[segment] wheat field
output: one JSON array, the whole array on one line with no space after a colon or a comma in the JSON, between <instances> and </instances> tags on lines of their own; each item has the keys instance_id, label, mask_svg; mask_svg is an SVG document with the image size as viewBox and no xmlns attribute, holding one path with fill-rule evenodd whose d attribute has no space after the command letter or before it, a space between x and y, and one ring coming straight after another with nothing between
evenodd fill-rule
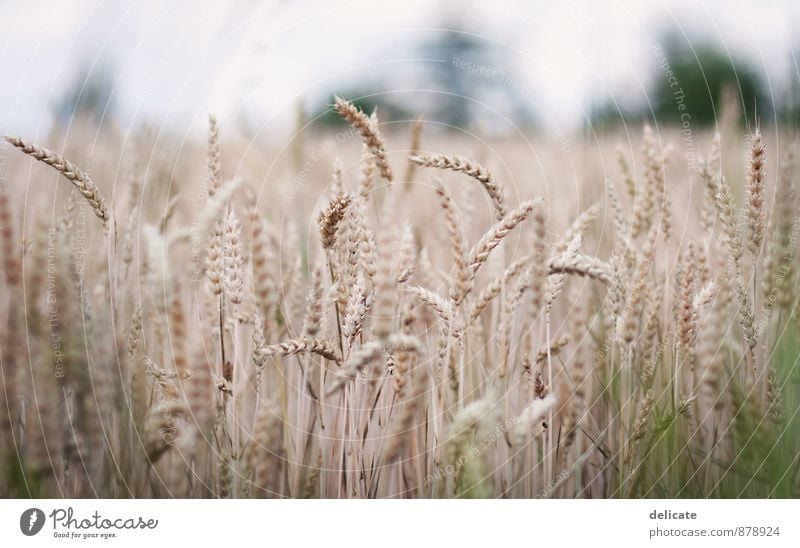
<instances>
[{"instance_id":1,"label":"wheat field","mask_svg":"<svg viewBox=\"0 0 800 548\"><path fill-rule=\"evenodd\" d=\"M278 152L227 134L211 116L206 145L176 142L146 130L129 135L108 127L101 136L77 127L44 143L6 136L0 194L1 284L0 496L7 497L426 498L791 497L800 495L799 352L796 167L791 136L782 131L738 128L695 134L696 154L688 155L676 129L646 126L589 138L567 151L553 139L485 145L430 131L422 119L387 124L338 97L334 107L349 126L342 133L295 140Z\"/></svg>"}]
</instances>

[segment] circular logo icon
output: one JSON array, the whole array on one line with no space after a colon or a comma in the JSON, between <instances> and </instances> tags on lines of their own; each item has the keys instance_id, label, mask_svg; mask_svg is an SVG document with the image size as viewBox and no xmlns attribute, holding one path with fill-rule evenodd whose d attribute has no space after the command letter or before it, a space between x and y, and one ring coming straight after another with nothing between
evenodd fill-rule
<instances>
[{"instance_id":1,"label":"circular logo icon","mask_svg":"<svg viewBox=\"0 0 800 548\"><path fill-rule=\"evenodd\" d=\"M40 532L45 523L45 514L40 508L31 508L24 511L20 518L20 528L22 533L27 536L33 536Z\"/></svg>"}]
</instances>

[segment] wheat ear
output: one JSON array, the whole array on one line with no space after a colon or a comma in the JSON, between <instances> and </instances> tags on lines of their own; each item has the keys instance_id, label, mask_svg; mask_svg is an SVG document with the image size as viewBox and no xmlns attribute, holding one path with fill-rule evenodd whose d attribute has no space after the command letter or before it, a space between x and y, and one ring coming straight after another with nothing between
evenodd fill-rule
<instances>
[{"instance_id":1,"label":"wheat ear","mask_svg":"<svg viewBox=\"0 0 800 548\"><path fill-rule=\"evenodd\" d=\"M207 191L209 196L214 196L221 183L221 159L218 124L214 115L210 114L208 122L209 122L207 158L207 175L208 187Z\"/></svg>"},{"instance_id":2,"label":"wheat ear","mask_svg":"<svg viewBox=\"0 0 800 548\"><path fill-rule=\"evenodd\" d=\"M492 201L497 219L501 220L506 216L507 210L502 189L495 181L491 173L477 162L455 155L448 156L440 154L419 154L410 157L411 161L421 166L448 170L465 174L478 181L484 188Z\"/></svg>"},{"instance_id":3,"label":"wheat ear","mask_svg":"<svg viewBox=\"0 0 800 548\"><path fill-rule=\"evenodd\" d=\"M440 204L445 215L445 223L449 237L450 248L455 270L450 286L450 295L456 304L458 304L466 292L469 284L469 274L464 257L464 240L461 228L458 222L457 214L452 199L442 184L441 179L435 179L436 192L440 199Z\"/></svg>"},{"instance_id":4,"label":"wheat ear","mask_svg":"<svg viewBox=\"0 0 800 548\"><path fill-rule=\"evenodd\" d=\"M747 223L750 237L747 242L749 250L753 257L757 257L764 239L765 229L764 195L765 189L765 163L766 157L765 148L760 130L757 128L755 133L752 137L749 153L748 170L747 178L748 184L746 192L747 212Z\"/></svg>"},{"instance_id":5,"label":"wheat ear","mask_svg":"<svg viewBox=\"0 0 800 548\"><path fill-rule=\"evenodd\" d=\"M295 339L291 339L277 344L264 347L259 351L263 354L261 355L270 356L276 355L281 356L286 356L309 352L319 355L338 364L342 361L330 342L324 340L303 337Z\"/></svg>"},{"instance_id":6,"label":"wheat ear","mask_svg":"<svg viewBox=\"0 0 800 548\"><path fill-rule=\"evenodd\" d=\"M335 99L335 107L341 116L357 130L375 158L378 167L382 175L387 181L392 182L393 178L393 173L386 156L386 149L384 140L379 131L376 121L365 114L357 108L350 102L338 96Z\"/></svg>"},{"instance_id":7,"label":"wheat ear","mask_svg":"<svg viewBox=\"0 0 800 548\"><path fill-rule=\"evenodd\" d=\"M73 183L89 204L96 216L102 220L105 226L110 218L105 199L87 174L62 156L52 151L27 142L18 137L6 136L5 139L14 146L37 160L49 165Z\"/></svg>"},{"instance_id":8,"label":"wheat ear","mask_svg":"<svg viewBox=\"0 0 800 548\"><path fill-rule=\"evenodd\" d=\"M326 209L320 213L318 220L320 231L322 247L327 250L332 248L335 242L338 228L345 215L345 213L352 200L352 196L348 194L340 195L333 199Z\"/></svg>"},{"instance_id":9,"label":"wheat ear","mask_svg":"<svg viewBox=\"0 0 800 548\"><path fill-rule=\"evenodd\" d=\"M488 231L475 246L469 255L469 266L471 279L474 280L480 268L486 261L490 252L518 225L528 217L535 207L541 206L542 199L537 199L524 202L505 216L505 217Z\"/></svg>"}]
</instances>

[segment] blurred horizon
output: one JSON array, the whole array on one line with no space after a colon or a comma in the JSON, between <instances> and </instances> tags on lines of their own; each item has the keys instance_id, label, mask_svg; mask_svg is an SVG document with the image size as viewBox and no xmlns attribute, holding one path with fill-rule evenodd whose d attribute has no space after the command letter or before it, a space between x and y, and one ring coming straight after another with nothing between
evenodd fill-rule
<instances>
[{"instance_id":1,"label":"blurred horizon","mask_svg":"<svg viewBox=\"0 0 800 548\"><path fill-rule=\"evenodd\" d=\"M322 2L229 0L200 6L186 2L101 2L73 0L58 2L0 3L0 16L9 24L0 53L8 83L0 89L0 131L36 136L71 123L78 115L130 131L146 126L193 137L205 131L207 114L215 113L224 128L231 127L250 137L284 140L306 119L324 125L333 123L326 109L335 93L355 100L366 109L379 104L382 120L409 119L419 114L438 126L498 135L541 130L559 136L620 121L648 118L681 125L683 102L694 126L704 126L715 121L722 92L733 93L743 121L795 123L800 103L796 46L800 40L800 4L786 0L765 3L673 0L657 3L576 1L559 3L471 0L414 0L400 4L360 1L329 4Z\"/></svg>"}]
</instances>

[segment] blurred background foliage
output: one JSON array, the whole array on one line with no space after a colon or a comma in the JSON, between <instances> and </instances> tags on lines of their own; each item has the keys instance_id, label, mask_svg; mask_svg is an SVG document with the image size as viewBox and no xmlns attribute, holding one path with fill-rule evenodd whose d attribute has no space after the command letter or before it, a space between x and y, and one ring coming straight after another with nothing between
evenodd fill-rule
<instances>
[{"instance_id":1,"label":"blurred background foliage","mask_svg":"<svg viewBox=\"0 0 800 548\"><path fill-rule=\"evenodd\" d=\"M394 68L379 69L373 76L344 90L333 90L326 101L315 105L311 119L324 126L344 127L345 121L332 109L334 93L350 100L365 112L371 112L380 104L381 121L408 120L420 112L429 120L446 127L478 130L488 122L480 119L489 111L495 110L502 116L514 121L519 128L533 128L535 118L523 95L510 82L518 82L519 78L499 49L476 34L467 32L458 21L446 21L438 26L443 29L456 29L437 33L432 38L417 45L417 57L431 62L420 63L420 71L401 75L398 83L405 93L382 94ZM460 60L469 63L469 69L459 65Z\"/></svg>"},{"instance_id":2,"label":"blurred background foliage","mask_svg":"<svg viewBox=\"0 0 800 548\"><path fill-rule=\"evenodd\" d=\"M114 94L114 87L116 78L113 64L107 60L94 64L84 64L72 77L64 92L54 100L53 109L55 117L61 125L68 126L72 120L80 120L99 126L109 123L117 117L117 98Z\"/></svg>"},{"instance_id":3,"label":"blurred background foliage","mask_svg":"<svg viewBox=\"0 0 800 548\"><path fill-rule=\"evenodd\" d=\"M610 99L596 102L590 110L587 124L597 128L604 128L622 123L633 123L645 120L654 120L660 124L675 125L690 124L694 127L708 127L722 122L726 104L736 119L729 122L741 125L751 122L757 117L759 121L770 120L775 117L791 119L795 101L793 90L783 96L770 97L763 77L750 65L709 42L689 43L674 33L666 33L658 43L663 45L655 56L657 63L650 76L650 90L641 102L633 104L619 104Z\"/></svg>"},{"instance_id":4,"label":"blurred background foliage","mask_svg":"<svg viewBox=\"0 0 800 548\"><path fill-rule=\"evenodd\" d=\"M457 18L442 19L436 27L441 30L413 45L417 60L412 67L382 62L341 82L329 83L322 93L300 97L296 106L304 112L296 121L326 128L344 128L344 122L332 109L334 94L342 95L368 113L380 105L381 122L408 121L420 114L443 130L454 129L496 134L513 130L534 131L546 126L541 118L550 114L540 107L537 96L523 86L526 67L511 63L506 50L475 32ZM750 125L775 119L784 126L795 127L800 121L800 80L793 57L789 65L792 72L785 80L790 83L774 89L764 70L706 37L690 38L674 27L665 27L651 44L660 46L646 54L650 57L649 72L643 76L644 88L637 94L586 97L583 130L607 130L621 124L634 124L646 120L669 125L680 125L688 119L693 127L701 128L720 124L724 105L728 105L729 124ZM115 67L110 61L85 65L72 80L72 84L52 101L52 110L62 126L78 117L98 126L114 120L119 110L115 93ZM475 70L457 66L453 59L467 60ZM242 126L254 123L242 117ZM667 69L675 79L670 81Z\"/></svg>"}]
</instances>

